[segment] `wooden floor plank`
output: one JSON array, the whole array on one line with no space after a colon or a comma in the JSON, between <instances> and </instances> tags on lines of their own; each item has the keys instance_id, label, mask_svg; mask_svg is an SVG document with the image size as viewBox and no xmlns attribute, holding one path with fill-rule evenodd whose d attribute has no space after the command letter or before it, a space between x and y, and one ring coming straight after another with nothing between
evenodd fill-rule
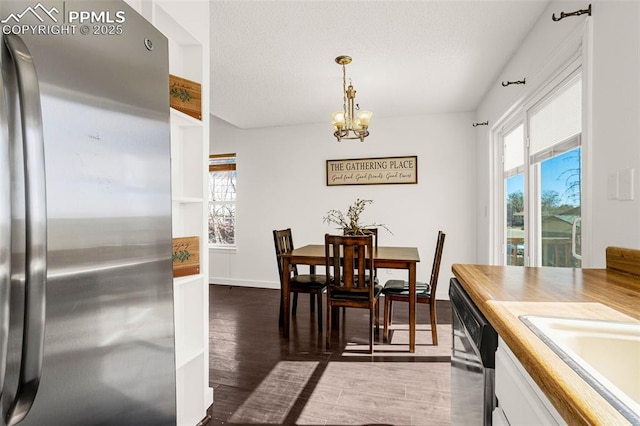
<instances>
[{"instance_id":1,"label":"wooden floor plank","mask_svg":"<svg viewBox=\"0 0 640 426\"><path fill-rule=\"evenodd\" d=\"M292 319L290 340L283 339L278 324L279 290L210 285L210 384L215 390L215 401L210 411L211 419L205 426L253 424L278 425L336 425L359 424L407 425L415 424L444 425L450 424L450 379L451 315L448 301L440 302L437 310L439 346L432 346L428 310L425 306L417 306L418 327L416 353L408 353L408 307L400 303L395 305L393 331L390 342L383 343L380 334L375 343L373 356L365 353L368 348L367 328L368 312L349 308L339 331L332 333L332 350L325 350L323 334L318 332L316 314L309 312L308 296L301 294L296 317Z\"/></svg>"}]
</instances>

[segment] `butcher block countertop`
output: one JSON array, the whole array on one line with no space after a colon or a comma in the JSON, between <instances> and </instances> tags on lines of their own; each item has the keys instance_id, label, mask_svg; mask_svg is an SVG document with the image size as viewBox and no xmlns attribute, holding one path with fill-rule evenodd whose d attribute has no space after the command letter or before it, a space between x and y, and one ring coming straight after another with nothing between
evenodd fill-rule
<instances>
[{"instance_id":1,"label":"butcher block countertop","mask_svg":"<svg viewBox=\"0 0 640 426\"><path fill-rule=\"evenodd\" d=\"M453 264L452 271L473 300L568 424L573 425L622 425L630 423L566 364L517 317L526 314L592 319L640 322L640 251L609 247L607 251L607 269L538 268L529 267L473 265Z\"/></svg>"}]
</instances>

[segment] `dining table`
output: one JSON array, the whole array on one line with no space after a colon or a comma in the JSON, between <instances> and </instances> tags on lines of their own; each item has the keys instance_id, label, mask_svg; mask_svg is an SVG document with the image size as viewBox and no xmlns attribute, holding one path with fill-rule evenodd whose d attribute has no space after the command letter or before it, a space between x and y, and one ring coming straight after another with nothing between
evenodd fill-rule
<instances>
[{"instance_id":1,"label":"dining table","mask_svg":"<svg viewBox=\"0 0 640 426\"><path fill-rule=\"evenodd\" d=\"M416 313L416 265L420 260L417 247L406 247L380 246L374 248L374 265L376 269L394 269L407 270L409 287L409 352L415 353ZM309 265L312 269L312 273L316 266L325 266L325 246L321 244L310 244L295 249L282 255L283 271L289 271L291 265ZM289 339L290 317L290 305L289 274L283 274L281 293L283 326L283 337Z\"/></svg>"}]
</instances>

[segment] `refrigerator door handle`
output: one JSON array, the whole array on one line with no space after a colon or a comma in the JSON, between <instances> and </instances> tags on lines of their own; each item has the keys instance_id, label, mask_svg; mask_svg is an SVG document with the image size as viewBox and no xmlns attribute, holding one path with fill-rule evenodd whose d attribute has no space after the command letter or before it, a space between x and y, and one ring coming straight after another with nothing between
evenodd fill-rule
<instances>
[{"instance_id":1,"label":"refrigerator door handle","mask_svg":"<svg viewBox=\"0 0 640 426\"><path fill-rule=\"evenodd\" d=\"M8 347L11 265L11 187L10 164L9 135L5 99L5 92L3 75L0 71L0 397L2 396L5 376ZM5 424L0 418L0 425Z\"/></svg>"},{"instance_id":2,"label":"refrigerator door handle","mask_svg":"<svg viewBox=\"0 0 640 426\"><path fill-rule=\"evenodd\" d=\"M12 60L16 75L23 141L26 221L26 253L24 325L20 373L16 395L4 419L8 425L16 424L26 416L31 408L39 386L43 361L44 347L47 267L47 221L43 127L38 78L33 59L24 41L18 36L11 34L4 36L4 42Z\"/></svg>"}]
</instances>

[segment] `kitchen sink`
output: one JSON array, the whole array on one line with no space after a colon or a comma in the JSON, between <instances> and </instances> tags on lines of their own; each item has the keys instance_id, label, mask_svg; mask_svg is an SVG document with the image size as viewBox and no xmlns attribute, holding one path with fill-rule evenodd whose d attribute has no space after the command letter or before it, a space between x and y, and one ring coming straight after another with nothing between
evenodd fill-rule
<instances>
[{"instance_id":1,"label":"kitchen sink","mask_svg":"<svg viewBox=\"0 0 640 426\"><path fill-rule=\"evenodd\" d=\"M524 315L519 318L566 363L625 417L633 424L640 424L640 323L585 319L529 315Z\"/></svg>"}]
</instances>

